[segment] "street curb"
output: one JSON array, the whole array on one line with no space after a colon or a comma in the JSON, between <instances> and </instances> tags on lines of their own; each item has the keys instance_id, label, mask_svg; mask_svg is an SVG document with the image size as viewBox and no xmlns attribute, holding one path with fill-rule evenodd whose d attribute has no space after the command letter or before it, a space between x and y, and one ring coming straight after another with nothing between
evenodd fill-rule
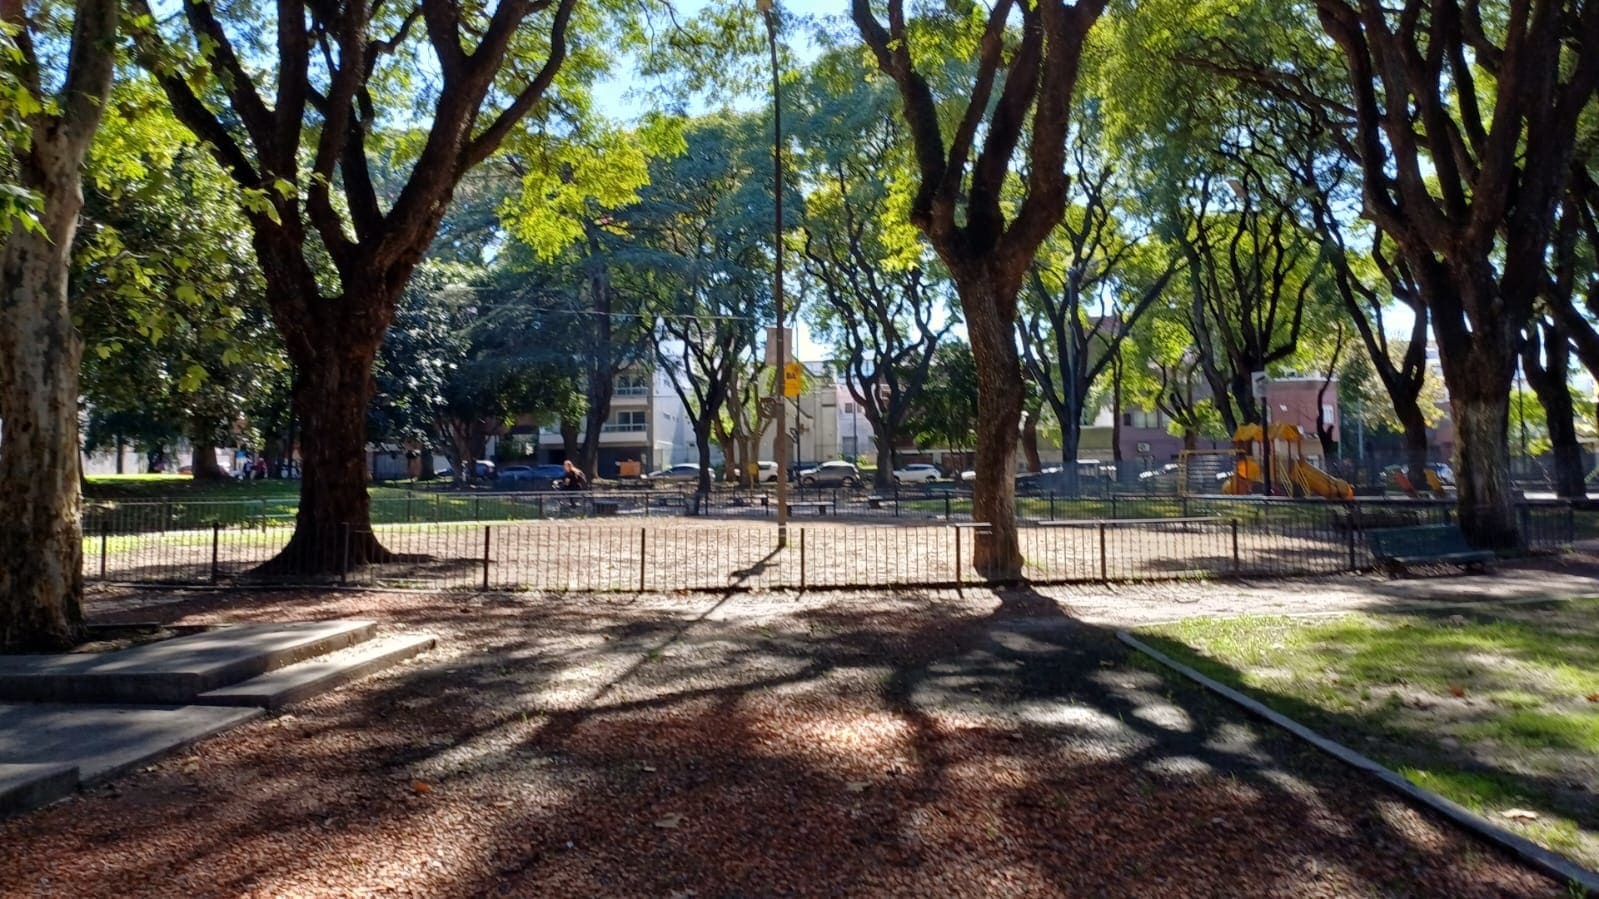
<instances>
[{"instance_id":1,"label":"street curb","mask_svg":"<svg viewBox=\"0 0 1599 899\"><path fill-rule=\"evenodd\" d=\"M1574 883L1589 892L1599 894L1599 874L1579 866L1563 856L1546 849L1433 792L1420 788L1400 775L1369 758L1308 728L1234 689L1218 682L1154 649L1123 630L1117 630L1118 640L1192 681L1349 765L1375 777L1391 789L1413 802L1422 805L1482 838L1497 845L1569 886Z\"/></svg>"}]
</instances>

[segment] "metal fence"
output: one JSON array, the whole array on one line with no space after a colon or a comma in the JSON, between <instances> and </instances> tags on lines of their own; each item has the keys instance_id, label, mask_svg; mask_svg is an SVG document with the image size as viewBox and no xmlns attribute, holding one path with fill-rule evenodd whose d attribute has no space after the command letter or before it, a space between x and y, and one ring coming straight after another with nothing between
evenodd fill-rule
<instances>
[{"instance_id":1,"label":"metal fence","mask_svg":"<svg viewBox=\"0 0 1599 899\"><path fill-rule=\"evenodd\" d=\"M970 562L981 527L950 495L913 517L898 509L855 507L815 492L798 503L787 546L779 550L771 500L703 504L694 517L653 495L600 512L604 496L479 495L467 507L426 498L373 502L372 526L342 528L316 569L335 573L312 577L291 573L301 565L262 568L285 551L293 531L292 515L270 508L244 509L239 503L145 502L92 506L85 511L85 576L102 582L182 585L223 583L328 584L456 589L602 592L953 585L980 580ZM1024 578L1037 583L1112 582L1189 578L1282 577L1364 570L1373 564L1364 536L1366 529L1453 522L1457 511L1448 501L1376 499L1345 503L1254 497L1153 498L1111 495L1101 499L1028 498L1018 509ZM1526 549L1546 552L1599 533L1599 513L1568 502L1526 502L1517 506ZM383 547L382 562L362 562L368 537Z\"/></svg>"}]
</instances>

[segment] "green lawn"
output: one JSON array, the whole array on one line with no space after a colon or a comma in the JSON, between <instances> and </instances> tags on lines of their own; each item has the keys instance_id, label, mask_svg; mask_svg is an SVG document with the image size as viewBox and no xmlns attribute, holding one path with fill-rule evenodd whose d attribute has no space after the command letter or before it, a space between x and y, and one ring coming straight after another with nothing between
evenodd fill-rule
<instances>
[{"instance_id":1,"label":"green lawn","mask_svg":"<svg viewBox=\"0 0 1599 899\"><path fill-rule=\"evenodd\" d=\"M1214 621L1192 621L1145 630L1140 635L1160 650L1371 756L1413 781L1592 868L1599 862L1599 598L1479 609L1466 613L1351 615L1316 622L1276 617L1251 617ZM1538 819L1520 822L1503 816L1510 809L1532 810Z\"/></svg>"}]
</instances>

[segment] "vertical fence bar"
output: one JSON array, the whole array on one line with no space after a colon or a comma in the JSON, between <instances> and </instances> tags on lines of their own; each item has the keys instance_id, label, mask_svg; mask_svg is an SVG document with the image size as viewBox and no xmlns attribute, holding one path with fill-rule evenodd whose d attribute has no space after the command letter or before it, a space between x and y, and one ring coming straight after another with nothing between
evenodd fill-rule
<instances>
[{"instance_id":1,"label":"vertical fence bar","mask_svg":"<svg viewBox=\"0 0 1599 899\"><path fill-rule=\"evenodd\" d=\"M491 529L490 525L484 525L484 532L482 567L482 590L487 591L490 585L491 557Z\"/></svg>"},{"instance_id":2,"label":"vertical fence bar","mask_svg":"<svg viewBox=\"0 0 1599 899\"><path fill-rule=\"evenodd\" d=\"M806 533L805 528L799 528L799 557L800 579L800 589L803 593L807 586L806 553Z\"/></svg>"},{"instance_id":3,"label":"vertical fence bar","mask_svg":"<svg viewBox=\"0 0 1599 899\"><path fill-rule=\"evenodd\" d=\"M1102 519L1097 525L1098 531L1100 563L1100 580L1108 583L1108 562L1106 524Z\"/></svg>"},{"instance_id":4,"label":"vertical fence bar","mask_svg":"<svg viewBox=\"0 0 1599 899\"><path fill-rule=\"evenodd\" d=\"M958 586L961 582L961 528L952 528L954 535L954 568L955 582ZM946 495L946 504L948 503L948 499Z\"/></svg>"},{"instance_id":5,"label":"vertical fence bar","mask_svg":"<svg viewBox=\"0 0 1599 899\"><path fill-rule=\"evenodd\" d=\"M339 573L341 584L346 584L348 580L349 565L351 544L351 527L349 522L341 523L342 554Z\"/></svg>"},{"instance_id":6,"label":"vertical fence bar","mask_svg":"<svg viewBox=\"0 0 1599 899\"><path fill-rule=\"evenodd\" d=\"M1357 567L1357 528L1355 522L1355 518L1351 516L1347 530L1348 536L1348 543L1347 547L1348 557L1348 569L1353 572Z\"/></svg>"},{"instance_id":7,"label":"vertical fence bar","mask_svg":"<svg viewBox=\"0 0 1599 899\"><path fill-rule=\"evenodd\" d=\"M213 522L213 536L211 552L211 560L210 579L212 583L216 583L219 579L219 551L221 526L220 522Z\"/></svg>"},{"instance_id":8,"label":"vertical fence bar","mask_svg":"<svg viewBox=\"0 0 1599 899\"><path fill-rule=\"evenodd\" d=\"M1565 504L1566 520L1566 542L1569 544L1574 544L1576 540L1575 511L1575 504L1569 501Z\"/></svg>"},{"instance_id":9,"label":"vertical fence bar","mask_svg":"<svg viewBox=\"0 0 1599 899\"><path fill-rule=\"evenodd\" d=\"M107 548L109 529L110 529L109 516L101 521L100 543L99 576L102 581L106 578L107 568Z\"/></svg>"},{"instance_id":10,"label":"vertical fence bar","mask_svg":"<svg viewBox=\"0 0 1599 899\"><path fill-rule=\"evenodd\" d=\"M1236 573L1240 570L1241 564L1239 548L1239 520L1235 517L1230 520L1231 542L1231 552L1234 572Z\"/></svg>"},{"instance_id":11,"label":"vertical fence bar","mask_svg":"<svg viewBox=\"0 0 1599 899\"><path fill-rule=\"evenodd\" d=\"M647 528L641 526L639 536L639 577L638 586L639 592L643 593L646 589L647 555Z\"/></svg>"},{"instance_id":12,"label":"vertical fence bar","mask_svg":"<svg viewBox=\"0 0 1599 899\"><path fill-rule=\"evenodd\" d=\"M946 492L944 497L945 515L946 522L951 520L951 499L950 494ZM959 561L958 546L959 542L957 538L957 583L959 571L958 562Z\"/></svg>"},{"instance_id":13,"label":"vertical fence bar","mask_svg":"<svg viewBox=\"0 0 1599 899\"><path fill-rule=\"evenodd\" d=\"M1049 520L1056 520L1056 514L1055 495L1053 491L1050 491L1049 496Z\"/></svg>"},{"instance_id":14,"label":"vertical fence bar","mask_svg":"<svg viewBox=\"0 0 1599 899\"><path fill-rule=\"evenodd\" d=\"M474 513L473 518L477 521L482 521L481 508L481 497L474 497Z\"/></svg>"}]
</instances>

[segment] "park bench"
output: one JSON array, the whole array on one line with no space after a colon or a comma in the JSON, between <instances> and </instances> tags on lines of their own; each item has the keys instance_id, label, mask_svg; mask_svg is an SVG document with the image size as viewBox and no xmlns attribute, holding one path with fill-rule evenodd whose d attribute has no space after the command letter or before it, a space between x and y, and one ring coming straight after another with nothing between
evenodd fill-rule
<instances>
[{"instance_id":1,"label":"park bench","mask_svg":"<svg viewBox=\"0 0 1599 899\"><path fill-rule=\"evenodd\" d=\"M596 516L613 516L617 515L622 504L616 500L593 500L593 514Z\"/></svg>"},{"instance_id":2,"label":"park bench","mask_svg":"<svg viewBox=\"0 0 1599 899\"><path fill-rule=\"evenodd\" d=\"M786 503L788 515L793 515L796 507L814 507L818 516L824 516L828 514L828 509L831 503L827 501L799 501Z\"/></svg>"},{"instance_id":3,"label":"park bench","mask_svg":"<svg viewBox=\"0 0 1599 899\"><path fill-rule=\"evenodd\" d=\"M867 502L869 508L874 510L885 509L896 509L898 502L896 499L877 495L868 496Z\"/></svg>"},{"instance_id":4,"label":"park bench","mask_svg":"<svg viewBox=\"0 0 1599 899\"><path fill-rule=\"evenodd\" d=\"M1469 568L1485 568L1495 560L1494 552L1473 548L1456 524L1434 524L1413 527L1372 529L1365 532L1367 543L1374 559L1392 575L1400 573L1409 566L1423 564L1454 564Z\"/></svg>"}]
</instances>

